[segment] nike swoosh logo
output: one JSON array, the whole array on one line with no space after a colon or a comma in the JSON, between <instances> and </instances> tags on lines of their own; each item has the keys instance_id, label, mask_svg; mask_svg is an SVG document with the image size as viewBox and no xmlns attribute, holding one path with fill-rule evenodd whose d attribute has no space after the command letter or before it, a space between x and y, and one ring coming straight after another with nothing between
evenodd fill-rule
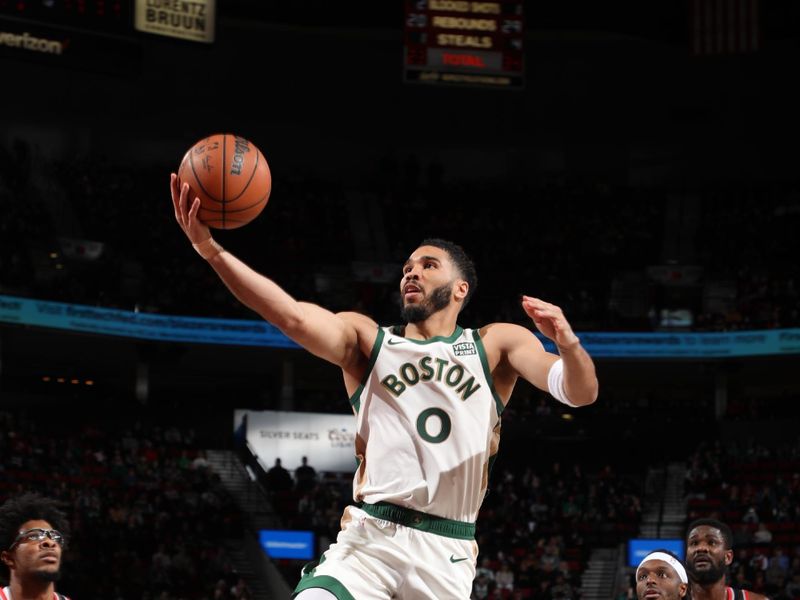
<instances>
[{"instance_id":1,"label":"nike swoosh logo","mask_svg":"<svg viewBox=\"0 0 800 600\"><path fill-rule=\"evenodd\" d=\"M390 338L388 342L389 345L395 345L404 343L407 340L398 340L394 338Z\"/></svg>"},{"instance_id":2,"label":"nike swoosh logo","mask_svg":"<svg viewBox=\"0 0 800 600\"><path fill-rule=\"evenodd\" d=\"M453 554L452 556L451 554L450 561L452 563L457 563L468 559L468 557L460 558L456 559Z\"/></svg>"}]
</instances>

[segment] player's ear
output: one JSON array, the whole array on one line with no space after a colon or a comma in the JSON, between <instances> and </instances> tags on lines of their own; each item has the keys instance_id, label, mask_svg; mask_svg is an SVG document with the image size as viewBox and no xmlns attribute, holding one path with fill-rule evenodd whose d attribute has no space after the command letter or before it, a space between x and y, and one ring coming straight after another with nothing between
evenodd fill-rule
<instances>
[{"instance_id":1,"label":"player's ear","mask_svg":"<svg viewBox=\"0 0 800 600\"><path fill-rule=\"evenodd\" d=\"M687 594L688 590L688 585L684 583L680 583L678 587L679 595L680 598L685 598Z\"/></svg>"},{"instance_id":2,"label":"player's ear","mask_svg":"<svg viewBox=\"0 0 800 600\"><path fill-rule=\"evenodd\" d=\"M5 550L0 553L0 559L10 570L14 564L14 559L12 555L9 551Z\"/></svg>"},{"instance_id":3,"label":"player's ear","mask_svg":"<svg viewBox=\"0 0 800 600\"><path fill-rule=\"evenodd\" d=\"M457 279L455 283L453 292L455 297L462 300L465 299L468 294L469 290L469 285L467 281L462 279Z\"/></svg>"},{"instance_id":4,"label":"player's ear","mask_svg":"<svg viewBox=\"0 0 800 600\"><path fill-rule=\"evenodd\" d=\"M732 563L733 559L734 553L732 549L728 550L726 550L724 555L725 565L728 566Z\"/></svg>"}]
</instances>

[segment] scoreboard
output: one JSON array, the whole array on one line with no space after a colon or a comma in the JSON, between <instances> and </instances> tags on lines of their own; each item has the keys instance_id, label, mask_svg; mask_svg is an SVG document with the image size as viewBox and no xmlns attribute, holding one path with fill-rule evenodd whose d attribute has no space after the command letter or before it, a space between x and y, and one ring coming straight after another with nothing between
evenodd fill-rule
<instances>
[{"instance_id":1,"label":"scoreboard","mask_svg":"<svg viewBox=\"0 0 800 600\"><path fill-rule=\"evenodd\" d=\"M524 24L522 0L512 1L434 0L405 0L404 78L406 82L508 88L522 88L524 84L524 56L523 52Z\"/></svg>"}]
</instances>

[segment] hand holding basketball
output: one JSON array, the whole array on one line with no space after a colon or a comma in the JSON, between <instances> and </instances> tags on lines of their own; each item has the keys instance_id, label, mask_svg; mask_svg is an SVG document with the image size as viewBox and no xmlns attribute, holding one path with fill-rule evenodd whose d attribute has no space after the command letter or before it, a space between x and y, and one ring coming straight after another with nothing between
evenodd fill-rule
<instances>
[{"instance_id":1,"label":"hand holding basketball","mask_svg":"<svg viewBox=\"0 0 800 600\"><path fill-rule=\"evenodd\" d=\"M199 198L194 198L190 204L188 198L190 189L188 183L185 183L179 187L178 176L172 172L170 183L171 196L175 212L175 218L182 229L192 243L197 244L210 238L211 236L208 226L204 224L196 217L201 204Z\"/></svg>"},{"instance_id":2,"label":"hand holding basketball","mask_svg":"<svg viewBox=\"0 0 800 600\"><path fill-rule=\"evenodd\" d=\"M569 323L564 316L560 307L543 301L537 298L522 296L522 308L534 322L538 330L545 336L555 342L558 347L563 349L571 347L580 343L579 339L574 333Z\"/></svg>"},{"instance_id":3,"label":"hand holding basketball","mask_svg":"<svg viewBox=\"0 0 800 600\"><path fill-rule=\"evenodd\" d=\"M271 191L271 173L265 158L259 149L244 137L227 134L216 134L202 139L196 143L185 153L177 173L178 186L189 185L190 208L194 208L194 198L199 198L200 204L195 213L198 219L209 227L223 229L234 229L247 224L259 215L266 205Z\"/></svg>"}]
</instances>

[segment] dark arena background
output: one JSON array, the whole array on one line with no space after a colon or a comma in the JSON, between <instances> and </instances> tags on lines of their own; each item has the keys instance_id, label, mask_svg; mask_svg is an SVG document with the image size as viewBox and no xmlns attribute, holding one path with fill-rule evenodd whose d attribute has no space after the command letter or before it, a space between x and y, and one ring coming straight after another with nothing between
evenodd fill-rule
<instances>
[{"instance_id":1,"label":"dark arena background","mask_svg":"<svg viewBox=\"0 0 800 600\"><path fill-rule=\"evenodd\" d=\"M729 523L736 539L730 581L776 600L800 598L800 360L800 180L798 142L800 5L786 0L698 0L636 3L399 1L347 4L319 0L162 2L157 0L0 0L0 501L31 489L62 501L72 526L58 591L82 600L289 598L303 565L334 541L343 509L351 500L353 469L323 469L329 448L352 448L355 424L339 370L296 347L237 302L193 249L175 222L167 184L187 148L206 135L231 131L259 146L271 167L273 190L262 215L238 231L214 231L219 243L299 298L397 323L400 265L426 236L453 239L475 259L480 284L459 322L467 328L503 320L535 329L518 304L522 293L559 305L596 363L601 395L591 407L574 410L521 381L504 413L500 448L477 525L480 552L472 599L625 600L635 597L631 567L637 544L681 545L688 522L708 515Z\"/></svg>"}]
</instances>

